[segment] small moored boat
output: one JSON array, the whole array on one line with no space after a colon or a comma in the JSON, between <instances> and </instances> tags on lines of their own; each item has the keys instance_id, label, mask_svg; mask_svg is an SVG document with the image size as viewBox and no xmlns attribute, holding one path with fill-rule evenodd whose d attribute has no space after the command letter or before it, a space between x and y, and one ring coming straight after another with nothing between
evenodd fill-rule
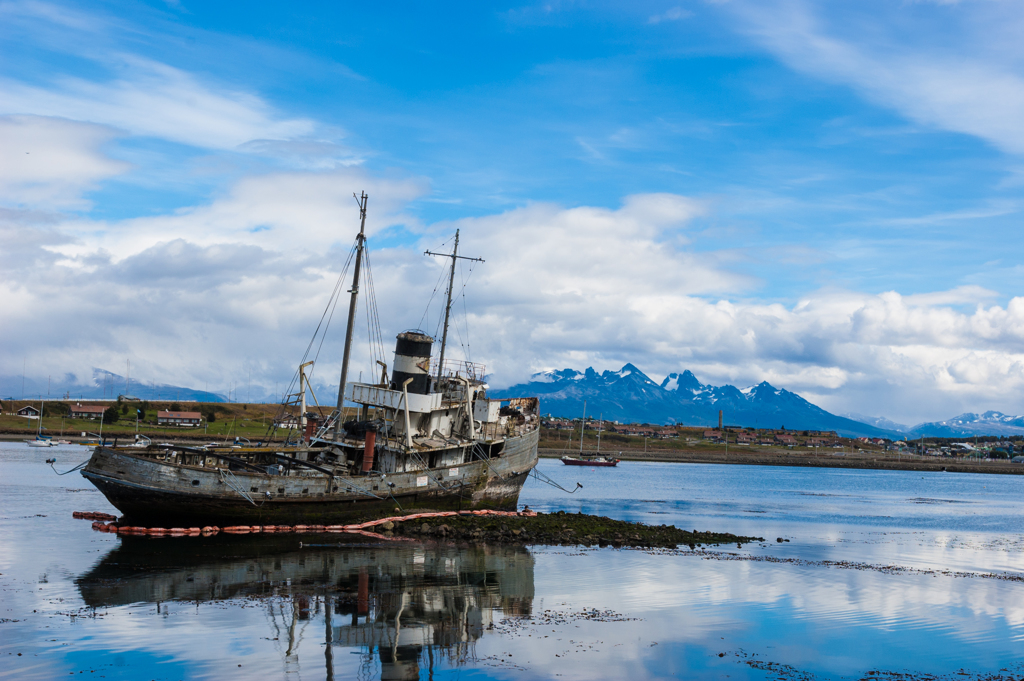
<instances>
[{"instance_id":1,"label":"small moored boat","mask_svg":"<svg viewBox=\"0 0 1024 681\"><path fill-rule=\"evenodd\" d=\"M610 459L603 456L576 458L576 457L563 456L561 460L565 465L580 466L613 467L619 463L620 459Z\"/></svg>"}]
</instances>

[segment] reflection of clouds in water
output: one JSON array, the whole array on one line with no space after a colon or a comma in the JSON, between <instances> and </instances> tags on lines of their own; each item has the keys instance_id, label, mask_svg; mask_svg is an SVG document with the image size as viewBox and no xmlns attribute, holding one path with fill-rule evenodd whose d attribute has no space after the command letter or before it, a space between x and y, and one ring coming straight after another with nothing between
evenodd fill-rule
<instances>
[{"instance_id":1,"label":"reflection of clouds in water","mask_svg":"<svg viewBox=\"0 0 1024 681\"><path fill-rule=\"evenodd\" d=\"M825 471L776 472L719 465L713 485L691 466L628 467L603 477L603 488L585 481L587 494L624 497L600 502L603 513L639 513L640 519L697 529L717 529L765 536L765 545L722 547L726 560L670 553L570 547L516 550L482 547L296 548L296 537L239 537L229 543L138 538L134 543L88 530L88 522L69 523L71 510L106 510L98 496L63 491L78 486L36 462L29 476L0 461L0 485L25 518L0 518L0 539L13 550L1 555L5 603L23 622L3 624L0 652L5 658L17 638L25 662L46 659L49 666L19 674L19 678L54 678L86 668L108 676L126 676L157 665L181 678L284 675L323 679L328 649L333 655L336 678L378 678L387 673L425 675L432 654L436 670L461 658L467 675L544 677L593 678L743 677L751 672L735 654L719 659L717 653L741 650L823 677L861 675L874 668L953 675L960 666L976 674L1013 665L1024 633L1024 583L809 565L822 560L975 571L1021 570L1024 541L1020 517L1007 517L1001 532L990 532L1022 481L924 480L935 488L906 489L922 483L886 474L880 477L894 505L877 502L871 513L892 518L879 527L857 525L836 508L836 496L849 493ZM998 486L997 503L916 504L914 498L971 499ZM777 511L776 490L800 490L799 479L810 495L787 496L802 522ZM373 649L341 646L362 636L403 645ZM359 615L360 567L366 568L366 615ZM594 608L637 620L609 621L585 616ZM940 527L919 527L922 516L901 517L909 507ZM335 645L323 646L329 620ZM872 478L859 472L855 487ZM706 503L689 496L696 486ZM740 510L767 510L755 517ZM777 545L776 535L793 539ZM772 563L775 558L805 562Z\"/></svg>"},{"instance_id":2,"label":"reflection of clouds in water","mask_svg":"<svg viewBox=\"0 0 1024 681\"><path fill-rule=\"evenodd\" d=\"M883 532L851 530L833 535L834 546L827 553L827 558L834 560L849 560L878 564L890 564L919 569L1018 574L1024 573L1024 538L1018 535L933 531L895 531Z\"/></svg>"},{"instance_id":3,"label":"reflection of clouds in water","mask_svg":"<svg viewBox=\"0 0 1024 681\"><path fill-rule=\"evenodd\" d=\"M938 569L1024 572L1024 551L1018 552L1012 545L1024 531L1024 514L1019 513L1019 500L1024 494L1024 480L1018 476L967 474L922 474L918 472L626 462L612 473L574 470L572 476L583 476L584 489L568 498L549 488L528 483L524 490L523 500L539 510L585 510L624 519L765 537L770 546L748 549L768 554L816 560L843 560ZM557 462L541 460L540 468L557 479L568 478ZM774 545L777 535L793 540L783 547Z\"/></svg>"},{"instance_id":4,"label":"reflection of clouds in water","mask_svg":"<svg viewBox=\"0 0 1024 681\"><path fill-rule=\"evenodd\" d=\"M864 567L824 567L795 564L778 564L747 560L707 560L708 556L679 554L652 561L633 551L621 551L608 565L588 573L596 592L617 593L621 601L611 606L642 608L646 611L682 609L703 611L721 605L759 605L787 611L789 618L842 621L850 625L886 628L897 626L907 629L941 629L965 641L1004 640L1007 628L1024 629L1024 583L977 577L961 577L894 571Z\"/></svg>"}]
</instances>

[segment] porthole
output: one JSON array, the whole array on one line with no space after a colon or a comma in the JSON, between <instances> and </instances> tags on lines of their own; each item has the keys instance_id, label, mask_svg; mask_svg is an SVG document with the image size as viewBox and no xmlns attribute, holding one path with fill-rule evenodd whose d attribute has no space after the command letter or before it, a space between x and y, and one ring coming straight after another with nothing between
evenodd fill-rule
<instances>
[{"instance_id":1,"label":"porthole","mask_svg":"<svg viewBox=\"0 0 1024 681\"><path fill-rule=\"evenodd\" d=\"M200 481L196 479L195 479L191 481L191 484L194 486L198 486L200 485Z\"/></svg>"}]
</instances>

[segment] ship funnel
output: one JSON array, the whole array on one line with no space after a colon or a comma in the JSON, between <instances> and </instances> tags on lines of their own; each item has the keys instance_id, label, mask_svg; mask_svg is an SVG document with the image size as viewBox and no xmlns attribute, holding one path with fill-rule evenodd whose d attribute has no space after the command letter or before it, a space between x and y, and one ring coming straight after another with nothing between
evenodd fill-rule
<instances>
[{"instance_id":1,"label":"ship funnel","mask_svg":"<svg viewBox=\"0 0 1024 681\"><path fill-rule=\"evenodd\" d=\"M401 387L408 378L413 380L408 386L408 392L425 395L429 393L430 385L430 358L434 338L421 333L412 331L408 331L398 334L391 380L394 387Z\"/></svg>"}]
</instances>

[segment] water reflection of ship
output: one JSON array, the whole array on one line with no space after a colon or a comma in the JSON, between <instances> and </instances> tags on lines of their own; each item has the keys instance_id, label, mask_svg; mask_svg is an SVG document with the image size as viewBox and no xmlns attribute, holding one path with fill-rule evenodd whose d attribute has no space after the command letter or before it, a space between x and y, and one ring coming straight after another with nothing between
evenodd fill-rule
<instances>
[{"instance_id":1,"label":"water reflection of ship","mask_svg":"<svg viewBox=\"0 0 1024 681\"><path fill-rule=\"evenodd\" d=\"M522 547L387 546L354 544L341 547L309 547L297 550L295 537L196 538L195 549L185 556L142 538L124 542L76 582L84 601L89 607L111 607L143 602L208 601L242 597L267 597L277 637L288 646L282 651L286 668L297 665L301 623L322 618L327 646L324 654L328 678L334 678L334 647L363 648L364 672L373 676L379 663L381 679L418 679L421 667L458 666L475 656L475 643L489 627L496 613L514 616L532 614L534 558Z\"/></svg>"}]
</instances>

